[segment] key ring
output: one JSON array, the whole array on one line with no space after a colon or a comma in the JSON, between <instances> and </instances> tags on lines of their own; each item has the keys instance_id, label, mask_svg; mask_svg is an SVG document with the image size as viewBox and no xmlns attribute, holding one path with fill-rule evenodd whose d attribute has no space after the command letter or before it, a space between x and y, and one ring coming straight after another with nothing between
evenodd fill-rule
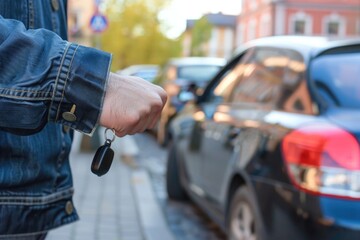
<instances>
[{"instance_id":1,"label":"key ring","mask_svg":"<svg viewBox=\"0 0 360 240\"><path fill-rule=\"evenodd\" d=\"M115 131L114 129L106 128L105 132L104 133L105 138L106 142L111 143L115 140L116 134L115 136ZM111 130L113 135L112 138L113 139L108 138L107 134L108 130Z\"/></svg>"}]
</instances>

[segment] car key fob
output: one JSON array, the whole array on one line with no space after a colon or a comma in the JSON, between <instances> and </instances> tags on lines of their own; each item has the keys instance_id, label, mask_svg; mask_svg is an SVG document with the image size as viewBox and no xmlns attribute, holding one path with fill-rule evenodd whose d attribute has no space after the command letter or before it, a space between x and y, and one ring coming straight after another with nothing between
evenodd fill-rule
<instances>
[{"instance_id":1,"label":"car key fob","mask_svg":"<svg viewBox=\"0 0 360 240\"><path fill-rule=\"evenodd\" d=\"M91 171L95 174L100 177L108 172L111 166L113 160L114 154L114 152L111 148L111 144L114 139L116 135L114 135L113 139L106 139L105 143L97 149L91 165ZM109 129L106 129L105 134L106 137L106 131Z\"/></svg>"}]
</instances>

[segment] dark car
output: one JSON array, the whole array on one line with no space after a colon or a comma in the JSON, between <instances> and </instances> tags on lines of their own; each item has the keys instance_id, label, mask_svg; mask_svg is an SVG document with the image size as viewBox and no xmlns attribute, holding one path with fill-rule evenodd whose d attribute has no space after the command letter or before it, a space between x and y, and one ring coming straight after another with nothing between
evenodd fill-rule
<instances>
[{"instance_id":1,"label":"dark car","mask_svg":"<svg viewBox=\"0 0 360 240\"><path fill-rule=\"evenodd\" d=\"M158 79L157 83L164 88L168 95L168 100L162 112L160 121L156 130L157 134L157 139L160 145L166 146L171 136L169 136L168 127L171 120L184 105L190 99L183 97L190 93L195 93L201 91L215 75L225 65L226 60L222 58L206 57L184 57L182 58L174 58L169 60L165 65ZM183 96L181 102L179 98L180 94Z\"/></svg>"},{"instance_id":2,"label":"dark car","mask_svg":"<svg viewBox=\"0 0 360 240\"><path fill-rule=\"evenodd\" d=\"M168 157L167 176L167 192L170 199L181 200L189 197L203 209L228 235L229 239L319 240L330 239L335 240L360 239L360 40L330 41L324 38L279 36L256 40L243 47L209 84L202 95L193 103L189 102L173 121L170 128L173 138Z\"/></svg>"}]
</instances>

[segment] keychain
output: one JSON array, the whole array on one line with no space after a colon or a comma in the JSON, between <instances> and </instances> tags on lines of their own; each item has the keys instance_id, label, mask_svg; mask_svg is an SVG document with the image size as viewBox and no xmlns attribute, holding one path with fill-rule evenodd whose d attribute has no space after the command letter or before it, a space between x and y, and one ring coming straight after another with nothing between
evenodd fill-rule
<instances>
[{"instance_id":1,"label":"keychain","mask_svg":"<svg viewBox=\"0 0 360 240\"><path fill-rule=\"evenodd\" d=\"M115 139L115 131L116 130L107 128L104 133L105 135L105 140L106 138L104 145L100 146L96 152L91 165L91 171L95 174L100 177L108 172L111 166L113 159L114 155L114 151L111 148L111 144ZM112 131L113 135L112 139L108 138L107 134L108 130Z\"/></svg>"}]
</instances>

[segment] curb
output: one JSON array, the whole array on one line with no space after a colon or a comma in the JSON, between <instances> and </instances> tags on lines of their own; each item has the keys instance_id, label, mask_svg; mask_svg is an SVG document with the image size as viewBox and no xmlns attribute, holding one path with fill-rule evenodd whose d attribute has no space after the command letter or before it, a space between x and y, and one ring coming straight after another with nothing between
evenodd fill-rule
<instances>
[{"instance_id":1,"label":"curb","mask_svg":"<svg viewBox=\"0 0 360 240\"><path fill-rule=\"evenodd\" d=\"M162 211L156 199L155 193L152 188L150 178L146 170L134 170L132 173L131 179L137 208L145 240L157 240L161 239L166 240L175 240L175 239L169 228Z\"/></svg>"}]
</instances>

